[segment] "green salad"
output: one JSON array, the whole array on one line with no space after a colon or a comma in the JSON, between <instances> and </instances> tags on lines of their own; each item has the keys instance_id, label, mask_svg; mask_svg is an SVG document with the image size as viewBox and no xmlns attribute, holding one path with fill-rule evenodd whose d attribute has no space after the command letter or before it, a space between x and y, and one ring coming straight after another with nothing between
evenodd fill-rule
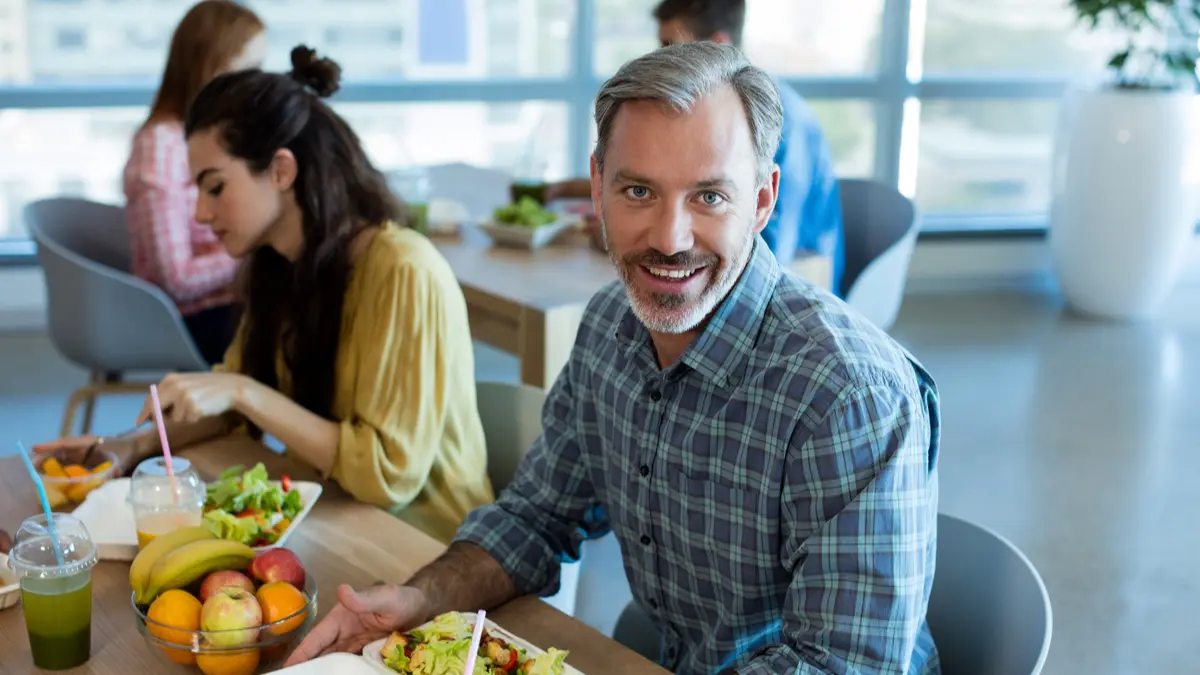
<instances>
[{"instance_id":1,"label":"green salad","mask_svg":"<svg viewBox=\"0 0 1200 675\"><path fill-rule=\"evenodd\" d=\"M242 465L231 467L222 473L218 481L208 484L203 523L219 538L238 541L251 546L263 546L275 544L303 509L300 493L294 489L288 476L284 475L278 483L270 481L264 465L260 463L246 471Z\"/></svg>"},{"instance_id":2,"label":"green salad","mask_svg":"<svg viewBox=\"0 0 1200 675\"><path fill-rule=\"evenodd\" d=\"M545 209L537 200L525 194L515 203L497 208L492 215L495 222L520 227L535 228L552 223L559 218L557 213Z\"/></svg>"},{"instance_id":3,"label":"green salad","mask_svg":"<svg viewBox=\"0 0 1200 675\"><path fill-rule=\"evenodd\" d=\"M450 612L438 616L426 626L407 633L396 632L389 637L382 650L381 656L389 669L402 675L461 675L464 671L470 647L473 626L459 612ZM562 675L566 672L565 659L569 653L552 648L546 652L530 657L527 652L503 639L488 634L485 628L471 675Z\"/></svg>"}]
</instances>

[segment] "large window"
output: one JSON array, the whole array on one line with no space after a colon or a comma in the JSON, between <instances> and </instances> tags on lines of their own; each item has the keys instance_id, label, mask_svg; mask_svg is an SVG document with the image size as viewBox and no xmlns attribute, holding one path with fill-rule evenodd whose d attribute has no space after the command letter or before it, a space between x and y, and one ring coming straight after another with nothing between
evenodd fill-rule
<instances>
[{"instance_id":1,"label":"large window","mask_svg":"<svg viewBox=\"0 0 1200 675\"><path fill-rule=\"evenodd\" d=\"M1097 73L1119 42L1113 35L1078 30L1065 0L750 0L743 41L748 56L805 97L821 122L841 176L870 177L896 185L919 202L928 230L953 230L1038 225L1048 207L1048 165L1061 91L1071 79ZM335 103L359 132L374 160L389 171L413 164L461 161L525 172L534 165L549 179L583 173L594 137L591 108L597 88L621 63L657 46L657 31L650 13L658 0L245 0L269 25L269 69L283 69L292 46L305 42L340 61L347 80ZM0 251L30 250L19 212L31 200L64 193L120 203L121 176L132 131L140 122L157 83L172 30L194 0L0 0Z\"/></svg>"}]
</instances>

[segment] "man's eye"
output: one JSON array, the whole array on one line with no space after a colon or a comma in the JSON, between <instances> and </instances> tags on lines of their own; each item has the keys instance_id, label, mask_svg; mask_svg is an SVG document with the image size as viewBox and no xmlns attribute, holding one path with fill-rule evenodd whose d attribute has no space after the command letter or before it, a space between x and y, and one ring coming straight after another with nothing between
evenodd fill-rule
<instances>
[{"instance_id":1,"label":"man's eye","mask_svg":"<svg viewBox=\"0 0 1200 675\"><path fill-rule=\"evenodd\" d=\"M626 189L626 193L631 197L635 199L645 199L650 195L648 188L641 186L632 186L627 188Z\"/></svg>"},{"instance_id":2,"label":"man's eye","mask_svg":"<svg viewBox=\"0 0 1200 675\"><path fill-rule=\"evenodd\" d=\"M708 206L715 206L720 204L725 199L718 193L710 191L706 191L701 194L701 199L704 204Z\"/></svg>"}]
</instances>

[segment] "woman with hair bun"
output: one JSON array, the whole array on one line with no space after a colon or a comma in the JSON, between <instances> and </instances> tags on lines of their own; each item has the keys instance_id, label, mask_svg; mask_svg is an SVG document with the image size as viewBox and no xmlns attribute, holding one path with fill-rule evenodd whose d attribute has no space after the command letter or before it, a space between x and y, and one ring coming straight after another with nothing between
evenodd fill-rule
<instances>
[{"instance_id":1,"label":"woman with hair bun","mask_svg":"<svg viewBox=\"0 0 1200 675\"><path fill-rule=\"evenodd\" d=\"M169 375L158 386L167 421L190 426L193 443L201 426L210 434L230 430L220 419L244 420L251 435L269 434L285 443L289 455L316 468L359 500L384 507L441 540L449 541L465 514L494 497L487 478L484 436L476 406L473 355L465 301L449 264L424 236L399 225L405 214L346 122L321 100L338 90L340 67L301 45L292 51L292 72L286 75L252 70L219 75L198 94L185 121L191 175L199 189L196 220L209 226L230 256L245 259L242 321L223 362L210 373ZM119 445L136 460L154 444L129 442ZM68 439L43 448L83 445L94 439ZM152 405L148 400L137 422L150 420Z\"/></svg>"}]
</instances>

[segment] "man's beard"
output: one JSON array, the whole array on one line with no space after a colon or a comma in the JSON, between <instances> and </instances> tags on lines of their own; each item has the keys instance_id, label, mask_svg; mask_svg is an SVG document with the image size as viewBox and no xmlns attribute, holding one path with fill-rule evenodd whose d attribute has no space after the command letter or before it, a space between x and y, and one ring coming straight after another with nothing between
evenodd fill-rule
<instances>
[{"instance_id":1,"label":"man's beard","mask_svg":"<svg viewBox=\"0 0 1200 675\"><path fill-rule=\"evenodd\" d=\"M681 334L695 329L707 319L736 283L753 247L753 226L747 225L747 235L742 245L731 258L722 258L716 254L693 250L667 255L653 248L618 256L609 244L606 219L602 209L600 215L602 237L610 258L622 278L631 307L637 317L649 331L668 334ZM694 268L706 267L707 283L697 294L644 291L636 282L636 268L640 266L654 266Z\"/></svg>"}]
</instances>

